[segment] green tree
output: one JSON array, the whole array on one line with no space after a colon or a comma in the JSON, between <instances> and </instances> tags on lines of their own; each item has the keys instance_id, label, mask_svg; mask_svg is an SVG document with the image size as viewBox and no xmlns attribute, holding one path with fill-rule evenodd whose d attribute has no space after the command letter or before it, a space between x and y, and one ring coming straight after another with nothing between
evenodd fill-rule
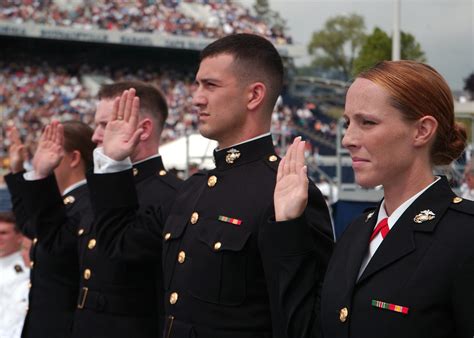
<instances>
[{"instance_id":1,"label":"green tree","mask_svg":"<svg viewBox=\"0 0 474 338\"><path fill-rule=\"evenodd\" d=\"M377 63L384 60L391 60L392 52L392 41L390 36L386 32L376 26L371 35L368 36L358 56L354 62L353 75L356 76L361 72L371 67ZM422 50L420 45L412 34L403 32L401 32L401 59L406 60L414 60L422 62L426 62L425 54Z\"/></svg>"},{"instance_id":2,"label":"green tree","mask_svg":"<svg viewBox=\"0 0 474 338\"><path fill-rule=\"evenodd\" d=\"M356 14L331 17L327 20L323 29L313 33L311 40L308 46L308 51L313 57L313 65L317 67L336 69L342 72L347 80L352 73L353 62L366 38L364 31L365 25L363 17Z\"/></svg>"}]
</instances>

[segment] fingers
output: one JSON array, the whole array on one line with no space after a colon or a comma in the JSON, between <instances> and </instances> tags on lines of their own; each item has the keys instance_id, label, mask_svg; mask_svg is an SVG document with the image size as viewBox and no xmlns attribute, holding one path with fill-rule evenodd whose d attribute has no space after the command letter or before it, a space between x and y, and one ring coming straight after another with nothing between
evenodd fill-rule
<instances>
[{"instance_id":1,"label":"fingers","mask_svg":"<svg viewBox=\"0 0 474 338\"><path fill-rule=\"evenodd\" d=\"M140 101L139 97L136 97L136 95L133 99L129 121L129 122L133 128L134 129L136 129L139 121L139 117Z\"/></svg>"},{"instance_id":2,"label":"fingers","mask_svg":"<svg viewBox=\"0 0 474 338\"><path fill-rule=\"evenodd\" d=\"M292 174L296 174L298 173L296 165L297 154L299 147L299 146L301 143L301 137L299 136L295 138L293 142L290 160L290 171Z\"/></svg>"},{"instance_id":3,"label":"fingers","mask_svg":"<svg viewBox=\"0 0 474 338\"><path fill-rule=\"evenodd\" d=\"M285 176L290 174L290 166L289 162L291 161L291 152L292 154L293 143L287 150L287 152L285 156L282 161L284 162L282 165L282 175Z\"/></svg>"},{"instance_id":4,"label":"fingers","mask_svg":"<svg viewBox=\"0 0 474 338\"><path fill-rule=\"evenodd\" d=\"M21 145L22 142L21 141L19 131L16 127L13 126L7 133L7 137L12 145Z\"/></svg>"},{"instance_id":5,"label":"fingers","mask_svg":"<svg viewBox=\"0 0 474 338\"><path fill-rule=\"evenodd\" d=\"M305 141L301 141L297 146L295 160L295 167L298 172L302 166L303 167L305 164L305 158L304 154L306 143Z\"/></svg>"},{"instance_id":6,"label":"fingers","mask_svg":"<svg viewBox=\"0 0 474 338\"><path fill-rule=\"evenodd\" d=\"M134 102L135 94L136 92L134 88L130 88L128 91L126 96L124 109L123 116L124 120L128 122L130 119L132 112L132 107Z\"/></svg>"},{"instance_id":7,"label":"fingers","mask_svg":"<svg viewBox=\"0 0 474 338\"><path fill-rule=\"evenodd\" d=\"M283 176L283 170L285 169L283 169L285 161L285 158L283 158L280 162L278 166L277 176L277 180L276 180L278 183Z\"/></svg>"},{"instance_id":8,"label":"fingers","mask_svg":"<svg viewBox=\"0 0 474 338\"><path fill-rule=\"evenodd\" d=\"M119 100L119 104L118 108L117 117L118 120L122 120L124 117L124 111L128 94L128 90L125 90L122 94Z\"/></svg>"},{"instance_id":9,"label":"fingers","mask_svg":"<svg viewBox=\"0 0 474 338\"><path fill-rule=\"evenodd\" d=\"M114 100L112 112L111 121L113 121L117 120L118 116L119 107L120 101L120 97L116 97Z\"/></svg>"},{"instance_id":10,"label":"fingers","mask_svg":"<svg viewBox=\"0 0 474 338\"><path fill-rule=\"evenodd\" d=\"M40 138L40 142L44 142L48 140L49 140L51 133L51 125L47 125L44 130L43 133Z\"/></svg>"},{"instance_id":11,"label":"fingers","mask_svg":"<svg viewBox=\"0 0 474 338\"><path fill-rule=\"evenodd\" d=\"M55 143L60 146L63 147L64 145L64 128L62 124L58 124L57 129L55 140Z\"/></svg>"}]
</instances>

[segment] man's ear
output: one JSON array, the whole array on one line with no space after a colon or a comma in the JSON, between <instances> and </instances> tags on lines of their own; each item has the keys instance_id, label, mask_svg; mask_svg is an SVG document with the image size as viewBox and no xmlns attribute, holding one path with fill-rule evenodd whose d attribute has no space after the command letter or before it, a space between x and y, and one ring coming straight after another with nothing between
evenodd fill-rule
<instances>
[{"instance_id":1,"label":"man's ear","mask_svg":"<svg viewBox=\"0 0 474 338\"><path fill-rule=\"evenodd\" d=\"M264 101L266 97L266 92L267 90L265 84L261 82L257 82L250 84L248 88L248 94L247 109L251 111L255 110L264 104Z\"/></svg>"},{"instance_id":2,"label":"man's ear","mask_svg":"<svg viewBox=\"0 0 474 338\"><path fill-rule=\"evenodd\" d=\"M434 117L430 115L426 115L419 119L416 123L416 128L414 140L414 145L419 147L427 144L433 141L436 134L438 125L438 121Z\"/></svg>"},{"instance_id":3,"label":"man's ear","mask_svg":"<svg viewBox=\"0 0 474 338\"><path fill-rule=\"evenodd\" d=\"M75 150L71 152L70 155L71 160L69 165L71 168L75 168L79 166L81 162L81 155L80 151L76 150Z\"/></svg>"},{"instance_id":4,"label":"man's ear","mask_svg":"<svg viewBox=\"0 0 474 338\"><path fill-rule=\"evenodd\" d=\"M143 129L143 131L141 135L140 136L140 141L144 141L148 139L151 135L153 132L153 126L154 128L153 122L149 117L145 118L139 123L139 127Z\"/></svg>"}]
</instances>

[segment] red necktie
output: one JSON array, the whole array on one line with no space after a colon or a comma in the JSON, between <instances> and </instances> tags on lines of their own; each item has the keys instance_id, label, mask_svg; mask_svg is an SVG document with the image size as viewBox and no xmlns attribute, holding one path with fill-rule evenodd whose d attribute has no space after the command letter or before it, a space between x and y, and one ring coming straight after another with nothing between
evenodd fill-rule
<instances>
[{"instance_id":1,"label":"red necktie","mask_svg":"<svg viewBox=\"0 0 474 338\"><path fill-rule=\"evenodd\" d=\"M370 241L371 241L376 237L379 232L381 233L383 239L384 238L385 238L389 231L390 230L388 224L388 218L386 217L387 218L383 218L377 225L373 231L372 236L371 234Z\"/></svg>"}]
</instances>

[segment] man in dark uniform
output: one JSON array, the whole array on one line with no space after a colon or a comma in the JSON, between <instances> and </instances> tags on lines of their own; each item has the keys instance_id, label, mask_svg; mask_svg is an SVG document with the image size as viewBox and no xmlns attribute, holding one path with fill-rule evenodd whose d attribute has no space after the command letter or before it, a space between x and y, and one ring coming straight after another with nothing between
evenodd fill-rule
<instances>
[{"instance_id":1,"label":"man in dark uniform","mask_svg":"<svg viewBox=\"0 0 474 338\"><path fill-rule=\"evenodd\" d=\"M6 180L11 193L15 213L19 215L19 225L25 234L33 239L30 255L31 259L29 306L21 337L55 337L60 338L71 337L71 331L78 293L78 279L79 268L77 254L77 244L73 222L58 230L57 242L49 236L49 226L43 221L50 212L47 207L65 204L64 208L57 208L72 220L79 220L90 211L86 186L85 172L92 162L92 152L95 146L91 140L93 130L83 123L74 121L64 123L64 137L63 126L56 121L46 128L40 140L33 161L34 171L26 173L26 177L36 181L25 181L23 177L21 149L22 145L16 130L12 131L10 155L12 174L6 176ZM55 189L54 200L45 199L43 187ZM65 145L57 149L56 143ZM47 166L50 161L54 162L54 166Z\"/></svg>"},{"instance_id":2,"label":"man in dark uniform","mask_svg":"<svg viewBox=\"0 0 474 338\"><path fill-rule=\"evenodd\" d=\"M279 257L266 257L268 248L264 243L265 233L273 224L273 195L279 158L275 153L271 136L269 132L273 107L282 88L283 68L281 58L272 44L263 38L248 34L237 34L218 40L202 50L200 67L196 77L197 89L192 100L199 109L199 128L202 135L218 141L219 147L214 153L216 169L195 174L183 185L174 203L163 232L163 259L166 314L164 337L246 338L255 337L287 337L296 325L306 335L312 325L309 314L304 322L296 322L284 303L287 295L279 293L289 286L281 284L288 279L280 279L269 273L263 261L272 262ZM136 248L137 255L148 256L158 249L154 236L136 236L140 222L134 210L137 202L129 172L123 171L121 185L112 186L106 182L106 175L94 175L94 192L115 196L103 204L98 197L94 206L101 224L102 242L119 253L124 246ZM137 126L136 107L133 90L125 93L115 108L113 121L107 126L104 144L104 156L112 163L123 160L131 154L142 130ZM318 263L317 276L322 278L333 244L333 235L327 207L319 190L312 184L309 189L309 202L302 222L314 244L310 249ZM313 284L304 296L314 300L298 310L311 313L317 301L318 288Z\"/></svg>"}]
</instances>

